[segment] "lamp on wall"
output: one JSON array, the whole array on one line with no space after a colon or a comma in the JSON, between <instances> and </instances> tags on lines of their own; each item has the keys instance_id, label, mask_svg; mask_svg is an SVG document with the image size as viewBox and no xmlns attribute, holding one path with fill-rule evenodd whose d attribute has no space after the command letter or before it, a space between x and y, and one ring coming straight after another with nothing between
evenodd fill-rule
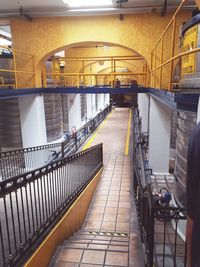
<instances>
[{"instance_id":1,"label":"lamp on wall","mask_svg":"<svg viewBox=\"0 0 200 267\"><path fill-rule=\"evenodd\" d=\"M65 66L65 61L61 61L63 60L59 61L59 64L61 68L64 68Z\"/></svg>"}]
</instances>

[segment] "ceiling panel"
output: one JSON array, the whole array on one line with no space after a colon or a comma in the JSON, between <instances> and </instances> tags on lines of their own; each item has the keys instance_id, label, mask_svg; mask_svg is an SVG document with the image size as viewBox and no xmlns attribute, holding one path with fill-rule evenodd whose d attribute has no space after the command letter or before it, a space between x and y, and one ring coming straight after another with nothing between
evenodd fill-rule
<instances>
[{"instance_id":1,"label":"ceiling panel","mask_svg":"<svg viewBox=\"0 0 200 267\"><path fill-rule=\"evenodd\" d=\"M69 12L68 11L69 8L64 4L62 0L0 0L0 17L5 17L8 15L10 16L15 15L19 15L19 11L22 6L25 13L31 16L61 16L78 15ZM124 13L122 14L131 13L140 13L151 12L153 8L157 8L158 12L164 7L165 0L130 0L120 5L115 3L118 0L112 0L115 4L113 8L109 10L105 11L105 14L117 14ZM175 7L179 5L181 1L179 0L167 0L167 5L170 9L171 6ZM191 0L187 1L187 5L195 5L194 1ZM79 15L87 15L88 13L83 14L79 13L78 14ZM102 11L98 14L104 14ZM95 14L99 13L97 10Z\"/></svg>"}]
</instances>

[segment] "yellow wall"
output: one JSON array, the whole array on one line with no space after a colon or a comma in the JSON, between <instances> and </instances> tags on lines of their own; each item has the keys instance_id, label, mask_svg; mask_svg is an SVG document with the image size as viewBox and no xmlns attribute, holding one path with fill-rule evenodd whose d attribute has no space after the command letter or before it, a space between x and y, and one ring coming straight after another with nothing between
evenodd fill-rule
<instances>
[{"instance_id":1,"label":"yellow wall","mask_svg":"<svg viewBox=\"0 0 200 267\"><path fill-rule=\"evenodd\" d=\"M124 20L120 21L118 16L114 15L112 16L80 17L67 17L45 18L34 18L32 22L30 22L22 18L12 19L11 22L11 28L13 39L14 48L24 51L34 55L36 60L37 80L37 86L40 86L40 71L41 65L39 64L41 59L48 57L51 53L67 46L82 42L104 42L113 43L136 51L147 59L147 62L150 63L150 53L153 46L172 16L172 13L168 14L163 17L156 13L150 14L133 14L125 15ZM191 17L190 12L183 11L177 23L177 29L183 21L187 21Z\"/></svg>"},{"instance_id":2,"label":"yellow wall","mask_svg":"<svg viewBox=\"0 0 200 267\"><path fill-rule=\"evenodd\" d=\"M199 8L200 8L200 0L195 0L196 3Z\"/></svg>"}]
</instances>

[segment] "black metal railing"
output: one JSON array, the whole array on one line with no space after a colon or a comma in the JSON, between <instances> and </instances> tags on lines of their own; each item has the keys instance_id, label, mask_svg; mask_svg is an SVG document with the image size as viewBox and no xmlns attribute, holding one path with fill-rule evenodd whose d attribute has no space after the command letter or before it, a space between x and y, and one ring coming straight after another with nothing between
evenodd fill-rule
<instances>
[{"instance_id":1,"label":"black metal railing","mask_svg":"<svg viewBox=\"0 0 200 267\"><path fill-rule=\"evenodd\" d=\"M182 267L186 266L186 245L184 241L184 233L182 233L182 239L179 235L181 231L184 232L183 230L186 224L186 213L185 209L173 205L170 200L171 195L166 188L161 188L160 192L155 192L153 186L152 180L151 179L152 171L148 166L148 161L146 157L146 148L143 142L143 136L141 132L141 122L138 111L135 109L134 116L134 171L134 191L140 229L142 240L144 244L146 255L146 266L151 267ZM166 194L162 194L163 189L165 190Z\"/></svg>"},{"instance_id":2,"label":"black metal railing","mask_svg":"<svg viewBox=\"0 0 200 267\"><path fill-rule=\"evenodd\" d=\"M94 131L110 112L112 108L110 104L103 110L99 113L91 120L89 121L76 132L76 136L68 139L61 143L52 144L16 150L12 151L2 152L0 154L0 182L8 179L31 171L32 170L37 169L43 166L60 159L66 156L68 156L76 152L93 131Z\"/></svg>"},{"instance_id":3,"label":"black metal railing","mask_svg":"<svg viewBox=\"0 0 200 267\"><path fill-rule=\"evenodd\" d=\"M66 158L59 160L44 167L23 175L0 182L0 266L19 266L19 262L25 257L27 252L30 253L49 230L69 207L103 165L102 158L102 144L101 144Z\"/></svg>"}]
</instances>

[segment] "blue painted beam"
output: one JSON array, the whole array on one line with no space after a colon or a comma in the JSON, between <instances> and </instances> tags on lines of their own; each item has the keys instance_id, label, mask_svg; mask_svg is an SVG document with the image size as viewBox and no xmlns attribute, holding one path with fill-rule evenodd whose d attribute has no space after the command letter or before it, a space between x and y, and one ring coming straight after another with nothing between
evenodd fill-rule
<instances>
[{"instance_id":1,"label":"blue painted beam","mask_svg":"<svg viewBox=\"0 0 200 267\"><path fill-rule=\"evenodd\" d=\"M158 99L159 101L173 109L181 109L193 111L196 111L198 102L199 94L173 93L164 90L160 90L152 88L139 86L129 86L131 87L121 85L121 87L117 88L112 88L108 86L96 87L97 86L91 87L63 87L47 88L15 89L10 90L6 89L0 89L0 99L5 99L25 96L28 95L32 95L48 93L53 94L51 93L56 93L63 94L61 93L70 94L99 94L103 93L114 94L127 94L144 93L148 93Z\"/></svg>"},{"instance_id":2,"label":"blue painted beam","mask_svg":"<svg viewBox=\"0 0 200 267\"><path fill-rule=\"evenodd\" d=\"M48 93L56 93L75 94L94 94L92 93L99 94L103 93L116 94L123 94L144 93L148 93L149 88L147 87L133 86L129 87L112 88L108 87L64 87L46 88L41 88L21 89L0 89L0 99L10 98L28 95Z\"/></svg>"}]
</instances>

